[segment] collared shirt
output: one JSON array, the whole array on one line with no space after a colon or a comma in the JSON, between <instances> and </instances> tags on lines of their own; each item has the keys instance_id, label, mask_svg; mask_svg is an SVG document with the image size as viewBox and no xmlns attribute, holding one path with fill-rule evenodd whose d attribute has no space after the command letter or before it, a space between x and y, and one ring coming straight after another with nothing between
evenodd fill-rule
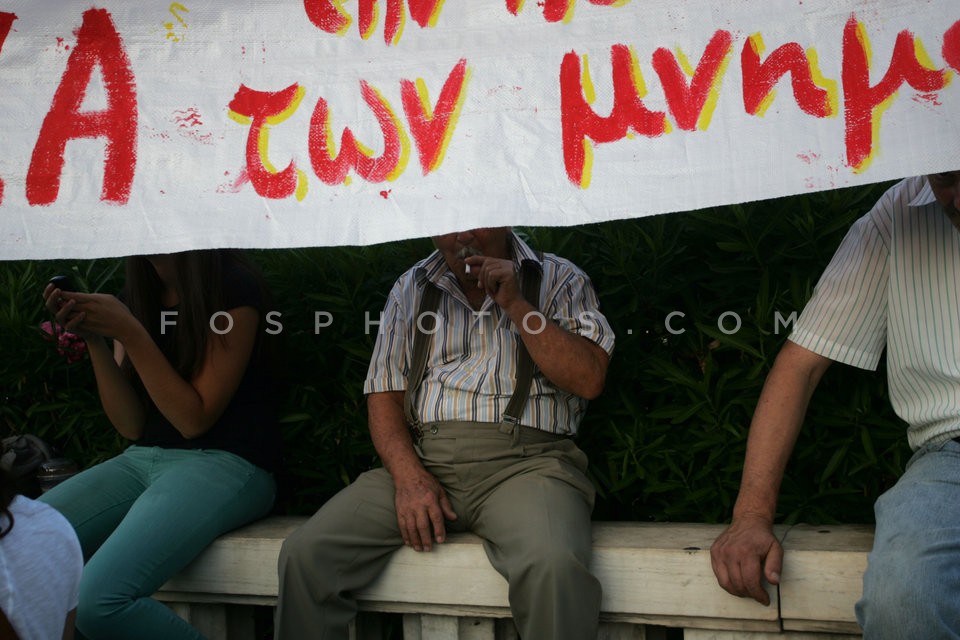
<instances>
[{"instance_id":1,"label":"collared shirt","mask_svg":"<svg viewBox=\"0 0 960 640\"><path fill-rule=\"evenodd\" d=\"M388 296L364 387L365 393L405 390L415 332L416 315L424 288L418 277L427 279L441 289L437 329L433 336L424 378L418 390L415 404L418 416L423 423L455 420L499 423L514 389L520 339L517 327L491 298L487 297L479 311L471 307L456 277L439 252L435 252L401 276ZM567 260L551 254L543 254L542 259L514 234L512 238L513 259L516 267L526 260L540 261L543 271L539 311L562 328L592 341L610 354L614 345L614 333L601 313L592 284L584 272ZM575 435L588 401L557 388L537 370L531 387L529 399L520 417L520 424L555 433ZM539 326L540 319L531 317L527 326L532 330Z\"/></svg>"},{"instance_id":2,"label":"collared shirt","mask_svg":"<svg viewBox=\"0 0 960 640\"><path fill-rule=\"evenodd\" d=\"M886 346L888 381L891 402L897 414L908 423L908 442L914 450L928 442L944 441L960 435L960 235L947 216L923 176L905 179L886 192L871 211L852 226L824 273L790 337L795 343L830 359L874 371Z\"/></svg>"}]
</instances>

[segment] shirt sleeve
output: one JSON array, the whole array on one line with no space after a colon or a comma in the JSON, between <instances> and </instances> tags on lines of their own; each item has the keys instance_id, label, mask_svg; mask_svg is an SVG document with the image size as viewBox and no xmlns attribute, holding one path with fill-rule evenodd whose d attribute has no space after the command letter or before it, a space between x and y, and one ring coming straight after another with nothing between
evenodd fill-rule
<instances>
[{"instance_id":1,"label":"shirt sleeve","mask_svg":"<svg viewBox=\"0 0 960 640\"><path fill-rule=\"evenodd\" d=\"M409 331L407 315L404 311L403 299L406 291L411 290L398 280L389 294L381 316L380 323L364 386L364 394L393 391L402 391L406 389L406 378L409 368L409 356L408 349Z\"/></svg>"},{"instance_id":2,"label":"shirt sleeve","mask_svg":"<svg viewBox=\"0 0 960 640\"><path fill-rule=\"evenodd\" d=\"M593 342L602 348L609 354L613 352L615 341L614 333L608 321L599 308L599 301L592 283L588 276L581 270L571 264L562 264L557 265L556 276L551 284L544 313L562 328L570 332L581 336Z\"/></svg>"},{"instance_id":3,"label":"shirt sleeve","mask_svg":"<svg viewBox=\"0 0 960 640\"><path fill-rule=\"evenodd\" d=\"M886 343L887 289L889 277L888 242L873 216L868 214L857 221L850 229L816 286L814 294L801 315L790 337L791 341L824 357L860 368L875 370Z\"/></svg>"}]
</instances>

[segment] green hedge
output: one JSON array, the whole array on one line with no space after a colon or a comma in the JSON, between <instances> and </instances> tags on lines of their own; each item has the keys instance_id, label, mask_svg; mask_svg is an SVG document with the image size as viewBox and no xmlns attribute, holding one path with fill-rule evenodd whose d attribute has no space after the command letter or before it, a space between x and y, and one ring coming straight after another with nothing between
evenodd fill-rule
<instances>
[{"instance_id":1,"label":"green hedge","mask_svg":"<svg viewBox=\"0 0 960 640\"><path fill-rule=\"evenodd\" d=\"M777 320L801 309L849 224L868 209L888 184L706 210L568 228L519 229L536 247L568 257L590 273L618 339L605 393L592 404L582 428L581 446L587 451L599 493L595 518L623 520L726 521L735 499L750 417L765 376L789 329ZM278 510L308 514L353 477L378 461L367 436L362 384L376 331L375 321L395 277L432 248L428 239L366 247L257 251L252 253L268 278L280 312L287 357L283 419L286 459ZM0 262L0 332L5 358L0 370L0 429L40 434L86 466L116 453L125 445L101 415L88 363L67 363L37 327L47 318L39 299L43 282L54 273L70 270L90 290L116 291L120 274L116 259L74 262ZM787 522L871 522L873 498L894 482L909 455L903 425L889 409L884 375L838 365L830 368L816 394L782 489L779 515ZM331 325L315 330L315 312L325 312L320 321Z\"/></svg>"}]
</instances>

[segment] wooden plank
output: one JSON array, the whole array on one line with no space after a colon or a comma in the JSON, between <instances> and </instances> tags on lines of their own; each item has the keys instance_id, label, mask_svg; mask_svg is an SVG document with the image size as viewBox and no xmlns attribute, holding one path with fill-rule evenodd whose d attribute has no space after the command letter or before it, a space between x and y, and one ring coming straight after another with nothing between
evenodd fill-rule
<instances>
[{"instance_id":1,"label":"wooden plank","mask_svg":"<svg viewBox=\"0 0 960 640\"><path fill-rule=\"evenodd\" d=\"M444 616L421 615L423 616L418 616L420 624L420 636L418 640L459 640L460 636L459 631L459 619L454 617Z\"/></svg>"},{"instance_id":2,"label":"wooden plank","mask_svg":"<svg viewBox=\"0 0 960 640\"><path fill-rule=\"evenodd\" d=\"M780 631L780 625L778 620L771 621L753 620L740 620L729 618L717 618L682 616L684 617L648 615L641 616L625 615L611 616L601 613L601 622L610 621L613 617L619 621L635 624L673 628L687 628L710 629L751 632L770 631Z\"/></svg>"},{"instance_id":3,"label":"wooden plank","mask_svg":"<svg viewBox=\"0 0 960 640\"><path fill-rule=\"evenodd\" d=\"M480 618L406 614L403 618L404 640L514 640L518 637L515 628L510 620L499 620ZM646 640L644 626L624 623L602 623L596 640Z\"/></svg>"},{"instance_id":4,"label":"wooden plank","mask_svg":"<svg viewBox=\"0 0 960 640\"><path fill-rule=\"evenodd\" d=\"M167 603L212 603L251 606L266 606L271 607L276 605L277 596L256 596L219 593L207 593L172 591L159 591L152 595L154 599Z\"/></svg>"},{"instance_id":5,"label":"wooden plank","mask_svg":"<svg viewBox=\"0 0 960 640\"><path fill-rule=\"evenodd\" d=\"M458 621L458 631L460 640L495 640L496 636L496 621L492 619L478 618L460 618Z\"/></svg>"},{"instance_id":6,"label":"wooden plank","mask_svg":"<svg viewBox=\"0 0 960 640\"><path fill-rule=\"evenodd\" d=\"M623 614L610 614L601 612L600 617L601 622L615 622L644 625L653 625L676 628L696 628L753 631L778 631L780 627L779 621L763 621L710 618L706 617L678 617L651 615ZM359 601L359 610L364 611L405 614L410 613L424 613L438 615L488 617L499 619L511 615L507 608L475 607L467 605L436 605L428 603L399 603L368 601Z\"/></svg>"},{"instance_id":7,"label":"wooden plank","mask_svg":"<svg viewBox=\"0 0 960 640\"><path fill-rule=\"evenodd\" d=\"M690 626L700 626L699 619L718 628L751 629L770 628L777 623L776 591L770 591L774 603L770 608L728 595L717 586L709 562L709 547L722 525L647 523L594 523L595 554L594 569L604 586L603 617L628 622L692 621ZM380 579L358 594L363 609L382 609L376 602L395 605L393 610L415 611L430 607L443 611L450 607L487 611L483 615L509 617L506 581L490 566L478 537L468 534L455 534L431 553L417 553L408 548L398 550ZM222 536L188 567L162 587L157 597L172 601L200 601L272 604L277 592L276 559L283 540L306 519L298 517L271 517Z\"/></svg>"},{"instance_id":8,"label":"wooden plank","mask_svg":"<svg viewBox=\"0 0 960 640\"><path fill-rule=\"evenodd\" d=\"M840 633L859 633L853 607L862 594L862 576L867 564L867 557L873 543L873 527L868 525L819 526L798 525L790 529L783 542L785 554L780 588L781 612L784 628L801 631L832 631Z\"/></svg>"},{"instance_id":9,"label":"wooden plank","mask_svg":"<svg viewBox=\"0 0 960 640\"><path fill-rule=\"evenodd\" d=\"M227 611L227 606L218 604L204 604L172 603L168 605L177 615L199 631L202 635L210 640L226 640L230 639ZM253 630L251 625L248 637L252 638Z\"/></svg>"},{"instance_id":10,"label":"wooden plank","mask_svg":"<svg viewBox=\"0 0 960 640\"><path fill-rule=\"evenodd\" d=\"M192 563L162 587L160 591L174 591L200 593L220 593L246 595L276 596L278 591L277 561L283 540L307 518L278 516L259 521L223 535L213 543Z\"/></svg>"},{"instance_id":11,"label":"wooden plank","mask_svg":"<svg viewBox=\"0 0 960 640\"><path fill-rule=\"evenodd\" d=\"M872 539L872 528L849 525L838 527L812 527L804 525L791 528L783 541L786 552L781 588L769 590L773 604L766 608L748 599L734 598L718 587L710 566L709 548L723 525L652 523L594 523L594 569L604 587L602 621L736 631L774 631L780 628L779 607L785 630L858 634L852 608L861 591L861 578ZM359 594L361 610L420 612L442 615L505 618L509 616L506 581L490 567L479 538L470 534L455 534L429 554L400 548L379 580ZM262 604L275 604L277 589L276 560L283 540L306 519L299 517L271 517L224 535L157 594L158 599L175 602ZM787 533L787 527L778 527L778 536Z\"/></svg>"},{"instance_id":12,"label":"wooden plank","mask_svg":"<svg viewBox=\"0 0 960 640\"><path fill-rule=\"evenodd\" d=\"M845 635L795 632L784 631L779 633L769 632L749 633L699 629L684 629L684 640L860 640L863 636L855 635Z\"/></svg>"},{"instance_id":13,"label":"wooden plank","mask_svg":"<svg viewBox=\"0 0 960 640\"><path fill-rule=\"evenodd\" d=\"M674 618L703 617L770 622L777 622L777 590L770 588L771 606L765 607L751 600L737 598L728 594L717 585L709 560L709 546L722 529L721 525L651 523L595 523L594 528L594 557L592 567L602 584L604 593L601 608L605 613L666 616ZM479 538L470 534L459 534L428 553L418 553L408 548L398 550L378 580L357 594L361 600L452 605L467 603L473 606L508 609L507 582L489 564Z\"/></svg>"},{"instance_id":14,"label":"wooden plank","mask_svg":"<svg viewBox=\"0 0 960 640\"><path fill-rule=\"evenodd\" d=\"M495 640L495 621L491 619L473 618L459 618L447 616L408 614L403 616L403 628L404 640Z\"/></svg>"},{"instance_id":15,"label":"wooden plank","mask_svg":"<svg viewBox=\"0 0 960 640\"><path fill-rule=\"evenodd\" d=\"M711 567L709 549L717 535L724 529L722 525L653 523L598 523L594 528L595 543L593 569L603 585L604 593L601 608L604 612L650 614L672 617L702 617L774 622L778 620L777 589L768 587L772 605L764 606L752 600L734 597L719 587ZM786 529L781 527L777 530L782 534Z\"/></svg>"},{"instance_id":16,"label":"wooden plank","mask_svg":"<svg viewBox=\"0 0 960 640\"><path fill-rule=\"evenodd\" d=\"M516 639L516 633L508 634L499 628L513 627L512 620L504 618L510 615L509 609L476 607L465 605L435 605L428 603L389 603L373 601L359 601L360 615L367 613L417 614L422 613L460 617L493 618L498 627L497 640ZM650 615L609 614L601 612L601 623L627 623L633 625L655 625L674 628L695 628L758 631L779 629L779 624L762 621L747 621L701 617L677 617ZM159 592L153 597L169 604L180 603L188 604L197 603L229 604L242 606L275 606L276 598L244 596L233 596L229 594L194 594L182 592ZM379 619L376 615L370 615L371 620Z\"/></svg>"},{"instance_id":17,"label":"wooden plank","mask_svg":"<svg viewBox=\"0 0 960 640\"><path fill-rule=\"evenodd\" d=\"M445 543L436 546L429 552L417 552L406 546L395 552L381 576L372 584L356 593L358 599L386 602L428 603L442 605L467 604L480 607L492 607L507 611L508 607L507 581L492 568L481 545L480 537L470 534L450 535Z\"/></svg>"},{"instance_id":18,"label":"wooden plank","mask_svg":"<svg viewBox=\"0 0 960 640\"><path fill-rule=\"evenodd\" d=\"M854 622L832 621L818 621L790 619L788 620L783 620L783 628L788 631L807 632L819 634L834 634L862 636L862 630L858 623Z\"/></svg>"},{"instance_id":19,"label":"wooden plank","mask_svg":"<svg viewBox=\"0 0 960 640\"><path fill-rule=\"evenodd\" d=\"M423 614L460 617L478 617L500 619L510 615L509 609L498 607L481 607L466 605L438 605L430 603L387 602L360 600L357 608L362 611L402 614Z\"/></svg>"},{"instance_id":20,"label":"wooden plank","mask_svg":"<svg viewBox=\"0 0 960 640\"><path fill-rule=\"evenodd\" d=\"M645 640L647 638L644 625L639 625L623 623L602 623L599 628L597 640Z\"/></svg>"}]
</instances>

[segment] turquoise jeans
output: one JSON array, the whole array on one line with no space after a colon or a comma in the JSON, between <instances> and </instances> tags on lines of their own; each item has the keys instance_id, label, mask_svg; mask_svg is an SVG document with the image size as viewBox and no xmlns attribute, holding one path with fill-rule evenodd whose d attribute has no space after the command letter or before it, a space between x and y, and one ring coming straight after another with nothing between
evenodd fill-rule
<instances>
[{"instance_id":1,"label":"turquoise jeans","mask_svg":"<svg viewBox=\"0 0 960 640\"><path fill-rule=\"evenodd\" d=\"M131 446L122 454L89 469L51 489L40 499L59 510L76 529L85 558L77 617L77 629L86 639L129 638L167 640L184 638L197 639L204 637L151 595L192 560L219 535L268 514L273 502L276 488L272 475L234 454L216 450L182 450Z\"/></svg>"}]
</instances>

